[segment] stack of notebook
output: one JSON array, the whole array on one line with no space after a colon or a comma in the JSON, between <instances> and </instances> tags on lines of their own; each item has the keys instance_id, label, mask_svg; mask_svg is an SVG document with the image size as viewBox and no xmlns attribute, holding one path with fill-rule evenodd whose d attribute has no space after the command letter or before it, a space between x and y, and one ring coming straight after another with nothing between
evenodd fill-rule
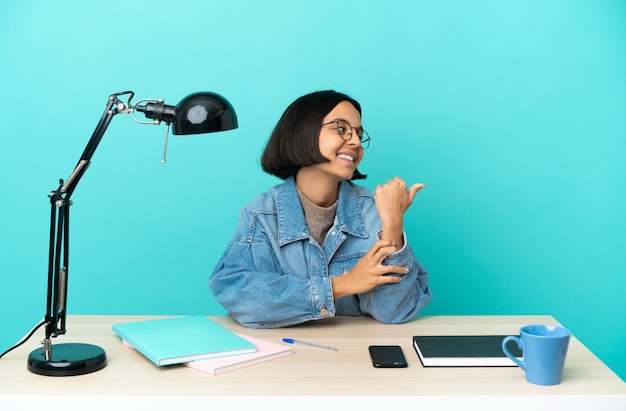
<instances>
[{"instance_id":1,"label":"stack of notebook","mask_svg":"<svg viewBox=\"0 0 626 411\"><path fill-rule=\"evenodd\" d=\"M137 350L156 365L160 366L176 364L183 364L195 369L212 374L218 374L291 354L289 347L260 339L251 337L233 332L204 316L187 316L153 320L149 320L115 324L112 328L115 333L122 338L124 344Z\"/></svg>"}]
</instances>

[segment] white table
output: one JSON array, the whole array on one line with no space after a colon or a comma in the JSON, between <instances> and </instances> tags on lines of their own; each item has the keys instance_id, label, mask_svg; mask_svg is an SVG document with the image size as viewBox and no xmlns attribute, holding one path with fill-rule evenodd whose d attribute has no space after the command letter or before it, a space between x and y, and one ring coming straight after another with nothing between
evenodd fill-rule
<instances>
[{"instance_id":1,"label":"white table","mask_svg":"<svg viewBox=\"0 0 626 411\"><path fill-rule=\"evenodd\" d=\"M120 339L110 330L113 323L164 317L136 316L68 316L68 334L53 340L53 344L69 342L91 343L105 348L108 359L108 366L96 373L71 377L48 377L30 373L26 367L27 354L39 347L43 331L33 336L29 342L6 355L0 362L0 410L8 410L42 406L69 409L210 409L216 406L257 408L264 403L299 410L323 407L388 410L395 406L409 406L430 411L440 409L525 409L564 408L600 410L626 410L626 384L573 336L570 343L562 384L554 386L538 386L527 383L521 370L516 367L476 368L423 368L412 346L412 336L416 334L517 334L521 325L536 323L559 324L552 316L424 316L405 324L387 326L367 317L338 317L283 329L254 330L242 327L229 317L210 317L234 331L279 343L284 336L338 347L339 352L296 345L292 346L293 355L216 376L204 373L181 365L157 367L133 349L123 346ZM368 345L401 345L410 366L403 369L377 369L372 366L368 352Z\"/></svg>"}]
</instances>

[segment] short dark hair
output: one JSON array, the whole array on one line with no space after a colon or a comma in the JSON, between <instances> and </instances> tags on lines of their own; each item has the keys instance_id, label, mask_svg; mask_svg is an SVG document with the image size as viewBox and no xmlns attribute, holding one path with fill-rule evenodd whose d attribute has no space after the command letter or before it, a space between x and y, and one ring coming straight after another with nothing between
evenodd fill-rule
<instances>
[{"instance_id":1,"label":"short dark hair","mask_svg":"<svg viewBox=\"0 0 626 411\"><path fill-rule=\"evenodd\" d=\"M331 161L322 155L319 148L319 138L321 126L324 117L342 101L346 101L352 104L361 115L361 106L357 101L345 94L331 90L315 92L302 96L289 105L279 120L272 133L261 157L261 165L263 170L284 180L293 175L302 167ZM363 179L367 176L361 173L356 169L351 180Z\"/></svg>"}]
</instances>

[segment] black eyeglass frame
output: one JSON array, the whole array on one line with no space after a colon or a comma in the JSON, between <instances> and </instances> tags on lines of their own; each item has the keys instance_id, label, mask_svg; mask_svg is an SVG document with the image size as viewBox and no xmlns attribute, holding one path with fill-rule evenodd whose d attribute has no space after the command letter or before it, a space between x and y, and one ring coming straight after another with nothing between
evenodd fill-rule
<instances>
[{"instance_id":1,"label":"black eyeglass frame","mask_svg":"<svg viewBox=\"0 0 626 411\"><path fill-rule=\"evenodd\" d=\"M365 150L370 146L371 138L367 132L362 128L353 127L350 123L345 120L338 119L322 124L321 126L329 125L334 123L338 125L336 129L340 137L345 141L350 141L353 134L352 130L355 130L360 142L360 145L363 150ZM339 122L347 124L350 129L349 133L349 137L346 138L345 133L346 135L347 131L341 132L339 126ZM362 137L365 136L365 138Z\"/></svg>"}]
</instances>

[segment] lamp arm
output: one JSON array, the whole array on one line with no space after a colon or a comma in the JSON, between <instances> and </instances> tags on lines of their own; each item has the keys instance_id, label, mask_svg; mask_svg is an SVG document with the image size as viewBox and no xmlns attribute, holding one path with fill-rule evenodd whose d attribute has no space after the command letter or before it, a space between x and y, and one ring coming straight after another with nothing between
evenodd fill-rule
<instances>
[{"instance_id":1,"label":"lamp arm","mask_svg":"<svg viewBox=\"0 0 626 411\"><path fill-rule=\"evenodd\" d=\"M109 125L114 115L124 112L130 111L129 105L134 93L131 91L124 92L112 94L109 98L102 116L85 148L75 169L65 183L61 188L62 192L65 193L65 198L69 199L80 179L89 165L92 157ZM118 96L130 94L130 96L127 103L122 102Z\"/></svg>"},{"instance_id":2,"label":"lamp arm","mask_svg":"<svg viewBox=\"0 0 626 411\"><path fill-rule=\"evenodd\" d=\"M134 93L129 91L114 94L110 96L103 114L92 135L79 161L67 181L60 180L60 186L49 194L51 204L50 239L48 275L47 303L45 319L45 335L43 353L46 360L50 360L52 348L50 338L66 333L66 310L68 271L69 243L69 208L72 204L70 198L80 179L84 174L90 163L91 158L105 133L113 117L117 114L129 111L129 105ZM122 102L118 97L126 94L130 95L127 103Z\"/></svg>"}]
</instances>

